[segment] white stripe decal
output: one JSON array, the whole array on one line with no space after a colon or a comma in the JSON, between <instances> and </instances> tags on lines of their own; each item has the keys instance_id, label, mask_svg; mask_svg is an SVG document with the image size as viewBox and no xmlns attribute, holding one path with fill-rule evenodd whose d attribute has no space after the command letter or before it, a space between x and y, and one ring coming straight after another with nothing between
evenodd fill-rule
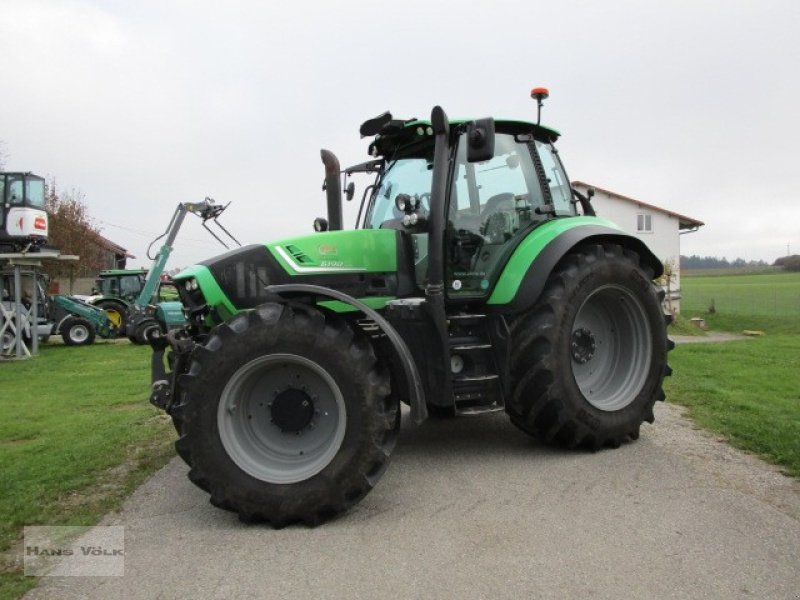
<instances>
[{"instance_id":1,"label":"white stripe decal","mask_svg":"<svg viewBox=\"0 0 800 600\"><path fill-rule=\"evenodd\" d=\"M292 269L298 273L319 273L342 272L365 272L367 268L351 267L305 267L297 264L289 254L280 246L275 246L275 249L278 253L289 265Z\"/></svg>"}]
</instances>

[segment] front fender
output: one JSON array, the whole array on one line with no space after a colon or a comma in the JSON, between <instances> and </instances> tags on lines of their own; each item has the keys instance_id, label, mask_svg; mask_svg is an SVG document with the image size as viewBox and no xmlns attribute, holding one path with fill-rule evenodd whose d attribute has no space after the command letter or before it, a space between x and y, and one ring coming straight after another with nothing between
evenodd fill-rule
<instances>
[{"instance_id":1,"label":"front fender","mask_svg":"<svg viewBox=\"0 0 800 600\"><path fill-rule=\"evenodd\" d=\"M340 301L350 305L362 312L378 326L391 342L401 362L407 380L410 398L411 415L414 422L418 424L425 420L428 415L424 391L422 387L420 376L410 350L400 335L391 324L376 311L353 297L334 289L308 284L283 284L267 286L265 290L280 296L284 294L301 294L326 297Z\"/></svg>"},{"instance_id":2,"label":"front fender","mask_svg":"<svg viewBox=\"0 0 800 600\"><path fill-rule=\"evenodd\" d=\"M640 239L624 232L610 221L592 217L576 217L553 222L553 226L535 229L517 248L511 256L487 303L501 313L519 313L531 307L538 299L548 278L561 259L579 244L590 243L614 243L639 253L644 265L652 269L654 279L662 275L663 264Z\"/></svg>"}]
</instances>

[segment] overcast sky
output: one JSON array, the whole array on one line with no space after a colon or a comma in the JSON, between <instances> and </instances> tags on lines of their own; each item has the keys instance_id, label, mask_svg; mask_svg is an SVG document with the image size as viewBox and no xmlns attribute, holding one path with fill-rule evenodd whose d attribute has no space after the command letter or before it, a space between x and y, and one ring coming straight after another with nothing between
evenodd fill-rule
<instances>
[{"instance_id":1,"label":"overcast sky","mask_svg":"<svg viewBox=\"0 0 800 600\"><path fill-rule=\"evenodd\" d=\"M682 236L682 253L773 260L787 252L800 253L800 40L800 2L778 0L545 2L349 2L55 1L3 0L0 30L4 83L0 91L0 131L9 170L27 170L55 178L62 189L79 189L102 233L138 256L131 266L145 265L146 243L165 228L177 203L211 197L222 203L233 202L222 222L245 243L310 233L313 217L326 214L319 148L335 150L344 166L369 159L357 129L362 121L388 109L397 117L427 117L436 103L453 116L535 119L535 105L528 95L532 86L550 87L543 121L562 132L560 149L571 177L705 221L700 232ZM201 230L198 219L188 219L169 266L183 266L219 253L217 244ZM354 201L345 216L350 227L357 209Z\"/></svg>"}]
</instances>

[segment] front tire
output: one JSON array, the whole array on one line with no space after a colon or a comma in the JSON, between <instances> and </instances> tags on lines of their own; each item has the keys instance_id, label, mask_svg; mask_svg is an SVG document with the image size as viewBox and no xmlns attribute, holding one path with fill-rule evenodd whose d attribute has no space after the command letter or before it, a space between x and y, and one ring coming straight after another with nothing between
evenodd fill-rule
<instances>
[{"instance_id":1,"label":"front tire","mask_svg":"<svg viewBox=\"0 0 800 600\"><path fill-rule=\"evenodd\" d=\"M181 403L173 409L174 416L183 421L176 449L191 467L189 479L211 494L212 505L236 512L245 521L266 521L279 528L295 521L313 525L339 514L362 499L382 476L395 443L399 424L399 406L390 396L389 377L379 365L370 343L344 322L303 305L266 304L240 314L214 329L204 346L194 349L188 373L181 377Z\"/></svg>"},{"instance_id":2,"label":"front tire","mask_svg":"<svg viewBox=\"0 0 800 600\"><path fill-rule=\"evenodd\" d=\"M537 304L514 323L512 329L516 351L512 361L513 394L507 409L513 423L524 431L551 444L569 447L583 446L596 450L604 446L617 447L628 439L637 439L642 421L654 422L653 407L656 400L664 400L662 382L669 369L666 362L667 351L672 345L666 335L665 317L648 267L642 265L638 254L616 244L582 246L567 256L552 273Z\"/></svg>"},{"instance_id":3,"label":"front tire","mask_svg":"<svg viewBox=\"0 0 800 600\"><path fill-rule=\"evenodd\" d=\"M90 345L94 343L96 334L94 328L88 320L80 317L71 317L62 325L61 332L62 339L66 345L73 346L79 346Z\"/></svg>"}]
</instances>

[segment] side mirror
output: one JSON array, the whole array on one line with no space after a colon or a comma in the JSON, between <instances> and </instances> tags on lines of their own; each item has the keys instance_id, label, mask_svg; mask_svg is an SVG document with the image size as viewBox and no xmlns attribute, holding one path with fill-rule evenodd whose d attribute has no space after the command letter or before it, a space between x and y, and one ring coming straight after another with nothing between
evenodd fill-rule
<instances>
[{"instance_id":1,"label":"side mirror","mask_svg":"<svg viewBox=\"0 0 800 600\"><path fill-rule=\"evenodd\" d=\"M329 227L328 219L323 218L319 217L314 220L313 227L316 232L323 232L328 231Z\"/></svg>"},{"instance_id":2,"label":"side mirror","mask_svg":"<svg viewBox=\"0 0 800 600\"><path fill-rule=\"evenodd\" d=\"M355 191L355 186L354 182L350 182L346 187L344 191L345 191L345 196L347 201L351 201L353 199Z\"/></svg>"},{"instance_id":3,"label":"side mirror","mask_svg":"<svg viewBox=\"0 0 800 600\"><path fill-rule=\"evenodd\" d=\"M469 163L481 162L489 160L494 156L495 140L495 124L493 118L486 118L470 122L467 129L468 150L467 148L467 159Z\"/></svg>"}]
</instances>

